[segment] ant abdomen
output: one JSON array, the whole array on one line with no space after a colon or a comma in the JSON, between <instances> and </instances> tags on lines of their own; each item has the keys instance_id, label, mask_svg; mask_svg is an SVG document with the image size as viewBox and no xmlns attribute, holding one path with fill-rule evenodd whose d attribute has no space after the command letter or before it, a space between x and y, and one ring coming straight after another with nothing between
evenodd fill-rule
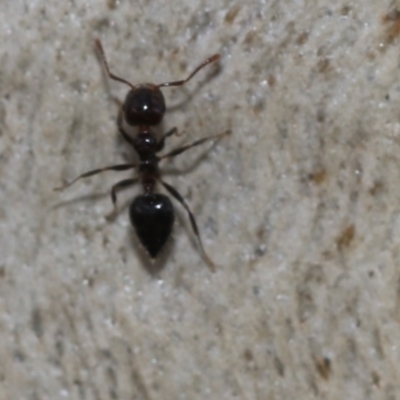
<instances>
[{"instance_id":1,"label":"ant abdomen","mask_svg":"<svg viewBox=\"0 0 400 400\"><path fill-rule=\"evenodd\" d=\"M125 120L129 126L137 126L141 125L150 126L159 124L163 118L166 108L164 96L161 91L157 86L149 84L142 85L138 85L128 92L122 107Z\"/></svg>"},{"instance_id":2,"label":"ant abdomen","mask_svg":"<svg viewBox=\"0 0 400 400\"><path fill-rule=\"evenodd\" d=\"M137 196L132 203L130 207L130 219L140 241L152 258L156 257L167 241L171 234L174 221L174 210L171 200L165 195L157 193L148 193L146 194Z\"/></svg>"}]
</instances>

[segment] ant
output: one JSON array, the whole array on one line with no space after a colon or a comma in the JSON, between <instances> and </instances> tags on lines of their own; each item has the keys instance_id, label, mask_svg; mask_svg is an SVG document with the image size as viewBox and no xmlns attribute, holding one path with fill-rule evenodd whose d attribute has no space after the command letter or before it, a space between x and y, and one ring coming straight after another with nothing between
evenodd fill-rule
<instances>
[{"instance_id":1,"label":"ant","mask_svg":"<svg viewBox=\"0 0 400 400\"><path fill-rule=\"evenodd\" d=\"M144 194L136 196L130 206L130 220L141 243L151 258L155 259L171 235L174 219L174 209L170 198L164 194L156 193L155 189L157 183L161 183L168 193L183 206L188 214L192 229L197 238L201 252L210 269L215 271L215 265L205 251L202 242L195 218L187 203L175 188L162 180L158 164L163 160L172 158L193 147L200 145L209 140L218 138L230 134L230 130L214 135L208 136L173 150L160 156L155 155L163 149L167 138L178 132L176 127L172 128L158 140L151 128L162 121L166 109L165 100L160 88L175 86L182 86L207 65L220 59L220 54L215 54L208 58L197 67L186 79L164 83L157 85L150 83L134 85L122 78L115 75L111 72L100 40L96 39L95 45L104 67L110 79L124 83L130 87L125 99L120 108L117 120L118 129L125 141L133 147L139 156L139 163L119 164L89 171L60 187L53 189L60 191L70 186L78 180L92 176L105 171L122 171L137 168L138 178L125 179L113 185L111 189L111 198L116 214L117 206L117 192L139 182L143 186ZM137 128L136 137L130 135L124 130L123 121L129 126Z\"/></svg>"}]
</instances>

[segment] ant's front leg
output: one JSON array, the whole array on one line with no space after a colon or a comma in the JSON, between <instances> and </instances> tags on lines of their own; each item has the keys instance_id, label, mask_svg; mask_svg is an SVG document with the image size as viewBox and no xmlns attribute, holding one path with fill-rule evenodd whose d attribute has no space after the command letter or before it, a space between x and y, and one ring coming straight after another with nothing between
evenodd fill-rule
<instances>
[{"instance_id":1,"label":"ant's front leg","mask_svg":"<svg viewBox=\"0 0 400 400\"><path fill-rule=\"evenodd\" d=\"M156 152L160 151L164 148L165 142L167 138L173 135L179 136L183 135L184 132L180 133L178 133L178 129L175 127L171 129L161 137L157 144L157 148Z\"/></svg>"}]
</instances>

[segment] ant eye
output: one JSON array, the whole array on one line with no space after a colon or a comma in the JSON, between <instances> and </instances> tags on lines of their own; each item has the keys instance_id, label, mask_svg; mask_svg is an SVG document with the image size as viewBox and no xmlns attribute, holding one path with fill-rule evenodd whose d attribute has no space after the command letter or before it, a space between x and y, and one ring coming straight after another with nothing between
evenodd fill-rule
<instances>
[{"instance_id":1,"label":"ant eye","mask_svg":"<svg viewBox=\"0 0 400 400\"><path fill-rule=\"evenodd\" d=\"M144 86L128 92L123 107L126 122L131 126L140 125L155 125L161 122L166 109L164 97L161 91L157 88L153 88Z\"/></svg>"}]
</instances>

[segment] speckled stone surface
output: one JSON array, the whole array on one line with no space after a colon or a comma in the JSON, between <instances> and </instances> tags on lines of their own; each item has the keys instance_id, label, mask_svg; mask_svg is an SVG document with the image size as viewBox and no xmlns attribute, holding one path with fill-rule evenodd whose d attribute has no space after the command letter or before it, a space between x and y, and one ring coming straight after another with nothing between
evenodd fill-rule
<instances>
[{"instance_id":1,"label":"speckled stone surface","mask_svg":"<svg viewBox=\"0 0 400 400\"><path fill-rule=\"evenodd\" d=\"M400 36L400 21L394 1L204 1L97 1L53 2L2 1L0 16L0 400L111 399L260 399L378 399L393 400L399 397L400 329ZM128 206L141 187L120 193L118 218L110 222L105 217L112 209L108 191L116 181L132 176L129 172L109 172L80 182L59 194L51 189L88 170L129 160L130 150L118 137L115 121L118 108L112 97L123 99L128 87L108 80L93 49L94 38L101 38L113 72L135 83L182 79L207 56L219 51L222 56L219 68L207 68L183 88L163 89L169 107L161 131L177 126L184 135L170 138L167 149L231 128L233 135L190 151L165 164L165 180L177 187L195 212L206 250L220 267L212 274L201 257L184 211L175 203L178 215L172 242L159 262L159 273L148 273L148 264L129 225Z\"/></svg>"}]
</instances>

